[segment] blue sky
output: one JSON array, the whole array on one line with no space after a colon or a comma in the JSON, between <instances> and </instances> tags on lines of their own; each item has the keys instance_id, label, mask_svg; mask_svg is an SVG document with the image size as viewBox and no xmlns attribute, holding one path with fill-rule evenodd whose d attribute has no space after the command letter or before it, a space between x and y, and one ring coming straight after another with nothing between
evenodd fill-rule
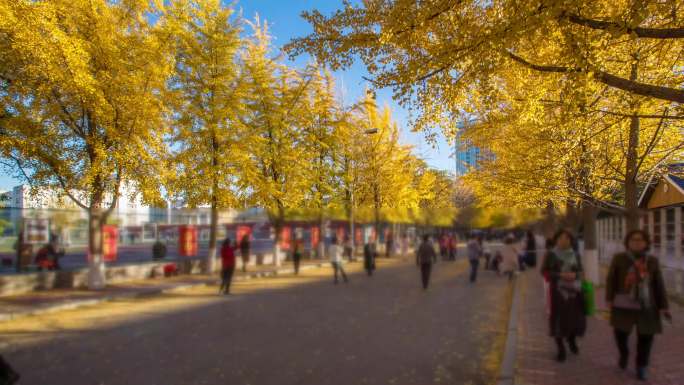
<instances>
[{"instance_id":1,"label":"blue sky","mask_svg":"<svg viewBox=\"0 0 684 385\"><path fill-rule=\"evenodd\" d=\"M342 5L340 0L240 0L236 2L237 9L242 11L243 16L248 19L252 19L258 13L262 21L268 21L274 40L274 44L279 47L287 43L291 38L305 35L311 32L310 26L299 16L303 10L317 9L327 15ZM415 153L425 159L432 167L453 171L455 162L449 157L451 152L447 143L441 137L436 144L436 149L426 143L422 133L412 133L407 125L408 113L391 99L391 90L378 90L377 99L380 105L388 104L393 110L395 118L402 129L402 141L413 145ZM367 85L362 76L366 74L364 66L357 63L351 68L345 71L335 73L338 88L343 89L345 103L351 103L359 99ZM0 170L0 190L7 190L19 182ZM306 63L311 58L305 57L299 57L294 64L299 65Z\"/></svg>"}]
</instances>

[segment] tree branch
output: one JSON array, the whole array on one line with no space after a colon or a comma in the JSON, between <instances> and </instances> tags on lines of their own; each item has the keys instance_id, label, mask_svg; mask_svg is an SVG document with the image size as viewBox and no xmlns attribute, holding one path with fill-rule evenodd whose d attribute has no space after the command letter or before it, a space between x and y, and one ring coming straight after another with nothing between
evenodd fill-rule
<instances>
[{"instance_id":1,"label":"tree branch","mask_svg":"<svg viewBox=\"0 0 684 385\"><path fill-rule=\"evenodd\" d=\"M591 70L574 67L555 66L534 64L507 50L506 53L512 60L536 71L554 73L592 73L595 80L615 88L631 93L635 94L673 102L684 103L684 90L660 86L646 84L630 80L620 77L598 70Z\"/></svg>"},{"instance_id":2,"label":"tree branch","mask_svg":"<svg viewBox=\"0 0 684 385\"><path fill-rule=\"evenodd\" d=\"M619 31L625 34L635 35L642 38L663 39L679 39L684 38L684 28L658 28L630 27L624 24L618 22L589 19L576 14L567 13L563 13L560 17L572 23L584 26L593 29L600 30Z\"/></svg>"}]
</instances>

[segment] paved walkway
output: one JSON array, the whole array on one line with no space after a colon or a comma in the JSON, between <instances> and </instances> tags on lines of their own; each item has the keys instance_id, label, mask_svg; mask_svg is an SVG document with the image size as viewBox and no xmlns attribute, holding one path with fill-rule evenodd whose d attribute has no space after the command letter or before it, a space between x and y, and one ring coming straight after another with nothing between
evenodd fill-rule
<instances>
[{"instance_id":1,"label":"paved walkway","mask_svg":"<svg viewBox=\"0 0 684 385\"><path fill-rule=\"evenodd\" d=\"M613 332L607 320L603 290L599 289L597 293L598 306L600 310L597 316L589 319L587 335L579 340L580 356L573 356L570 352L566 363L560 364L555 361L555 344L548 334L548 329L543 300L543 285L541 277L536 271L529 271L520 276L522 302L518 331L517 368L516 385L620 385L643 384L635 379L634 368L635 338L632 334L630 365L626 372L617 368L618 353L613 340ZM664 334L656 336L651 358L650 377L649 384L658 385L684 385L684 309L677 305L671 304L675 324L664 323Z\"/></svg>"},{"instance_id":2,"label":"paved walkway","mask_svg":"<svg viewBox=\"0 0 684 385\"><path fill-rule=\"evenodd\" d=\"M369 277L362 273L360 263L349 265L350 283L333 285L331 267L307 270L297 277L287 274L275 277L236 282L233 295L225 297L215 295L216 286L197 288L172 294L127 301L116 301L80 310L0 323L0 340L7 343L2 355L23 375L21 385L124 385L135 384L158 385L247 385L440 385L451 384L488 385L494 382L498 373L499 357L504 339L510 292L508 282L492 273L483 271L476 285L467 283L466 262L437 263L430 288L425 292L420 286L420 274L413 261L380 260L376 275Z\"/></svg>"},{"instance_id":3,"label":"paved walkway","mask_svg":"<svg viewBox=\"0 0 684 385\"><path fill-rule=\"evenodd\" d=\"M166 278L158 278L132 281L119 284L108 285L104 290L97 291L73 289L58 289L32 292L23 294L0 297L0 321L8 320L30 315L34 315L91 305L111 300L127 298L133 298L171 292L201 286L215 284L219 281L218 272L216 276L202 275L183 275ZM236 271L235 280L240 280L281 273L293 273L293 265L288 262L279 267L271 266L250 266L247 273ZM305 260L299 268L304 269L318 266L324 261L318 260Z\"/></svg>"}]
</instances>

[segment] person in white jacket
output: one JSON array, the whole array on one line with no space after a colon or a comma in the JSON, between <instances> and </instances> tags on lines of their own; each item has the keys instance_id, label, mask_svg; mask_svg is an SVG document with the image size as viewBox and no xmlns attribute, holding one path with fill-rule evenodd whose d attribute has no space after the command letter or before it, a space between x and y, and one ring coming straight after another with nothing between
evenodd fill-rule
<instances>
[{"instance_id":1,"label":"person in white jacket","mask_svg":"<svg viewBox=\"0 0 684 385\"><path fill-rule=\"evenodd\" d=\"M501 255L502 259L499 265L499 269L500 273L505 273L511 280L513 277L515 272L518 268L519 264L519 260L520 250L515 244L513 236L509 235L504 239L504 245L501 250Z\"/></svg>"},{"instance_id":2,"label":"person in white jacket","mask_svg":"<svg viewBox=\"0 0 684 385\"><path fill-rule=\"evenodd\" d=\"M331 263L334 270L334 283L338 285L338 276L340 272L345 283L348 283L348 278L344 270L343 261L343 254L344 250L338 243L336 236L329 247L329 254L331 259Z\"/></svg>"}]
</instances>

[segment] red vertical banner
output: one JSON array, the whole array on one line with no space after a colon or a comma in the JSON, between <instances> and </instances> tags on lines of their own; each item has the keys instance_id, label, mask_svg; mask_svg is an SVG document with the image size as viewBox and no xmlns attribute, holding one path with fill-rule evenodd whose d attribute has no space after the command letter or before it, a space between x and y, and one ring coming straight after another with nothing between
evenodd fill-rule
<instances>
[{"instance_id":1,"label":"red vertical banner","mask_svg":"<svg viewBox=\"0 0 684 385\"><path fill-rule=\"evenodd\" d=\"M355 243L358 244L363 244L363 236L362 229L357 227L355 230Z\"/></svg>"},{"instance_id":2,"label":"red vertical banner","mask_svg":"<svg viewBox=\"0 0 684 385\"><path fill-rule=\"evenodd\" d=\"M286 226L281 229L281 238L280 243L281 249L285 250L289 250L291 245L291 228L290 226Z\"/></svg>"},{"instance_id":3,"label":"red vertical banner","mask_svg":"<svg viewBox=\"0 0 684 385\"><path fill-rule=\"evenodd\" d=\"M196 256L198 249L198 234L196 226L187 225L179 226L179 254L182 256Z\"/></svg>"},{"instance_id":4,"label":"red vertical banner","mask_svg":"<svg viewBox=\"0 0 684 385\"><path fill-rule=\"evenodd\" d=\"M338 227L336 230L336 237L338 241L338 243L340 243L344 242L345 232L345 228L343 227Z\"/></svg>"},{"instance_id":5,"label":"red vertical banner","mask_svg":"<svg viewBox=\"0 0 684 385\"><path fill-rule=\"evenodd\" d=\"M238 227L237 225L236 236L236 243L240 243L245 235L249 236L250 241L252 238L252 227L248 225L239 225Z\"/></svg>"},{"instance_id":6,"label":"red vertical banner","mask_svg":"<svg viewBox=\"0 0 684 385\"><path fill-rule=\"evenodd\" d=\"M111 225L102 225L103 249L103 260L106 262L113 262L117 260L118 230L117 226Z\"/></svg>"},{"instance_id":7,"label":"red vertical banner","mask_svg":"<svg viewBox=\"0 0 684 385\"><path fill-rule=\"evenodd\" d=\"M320 230L319 228L314 226L315 227L311 227L311 248L312 250L316 248L319 242L320 238Z\"/></svg>"}]
</instances>

